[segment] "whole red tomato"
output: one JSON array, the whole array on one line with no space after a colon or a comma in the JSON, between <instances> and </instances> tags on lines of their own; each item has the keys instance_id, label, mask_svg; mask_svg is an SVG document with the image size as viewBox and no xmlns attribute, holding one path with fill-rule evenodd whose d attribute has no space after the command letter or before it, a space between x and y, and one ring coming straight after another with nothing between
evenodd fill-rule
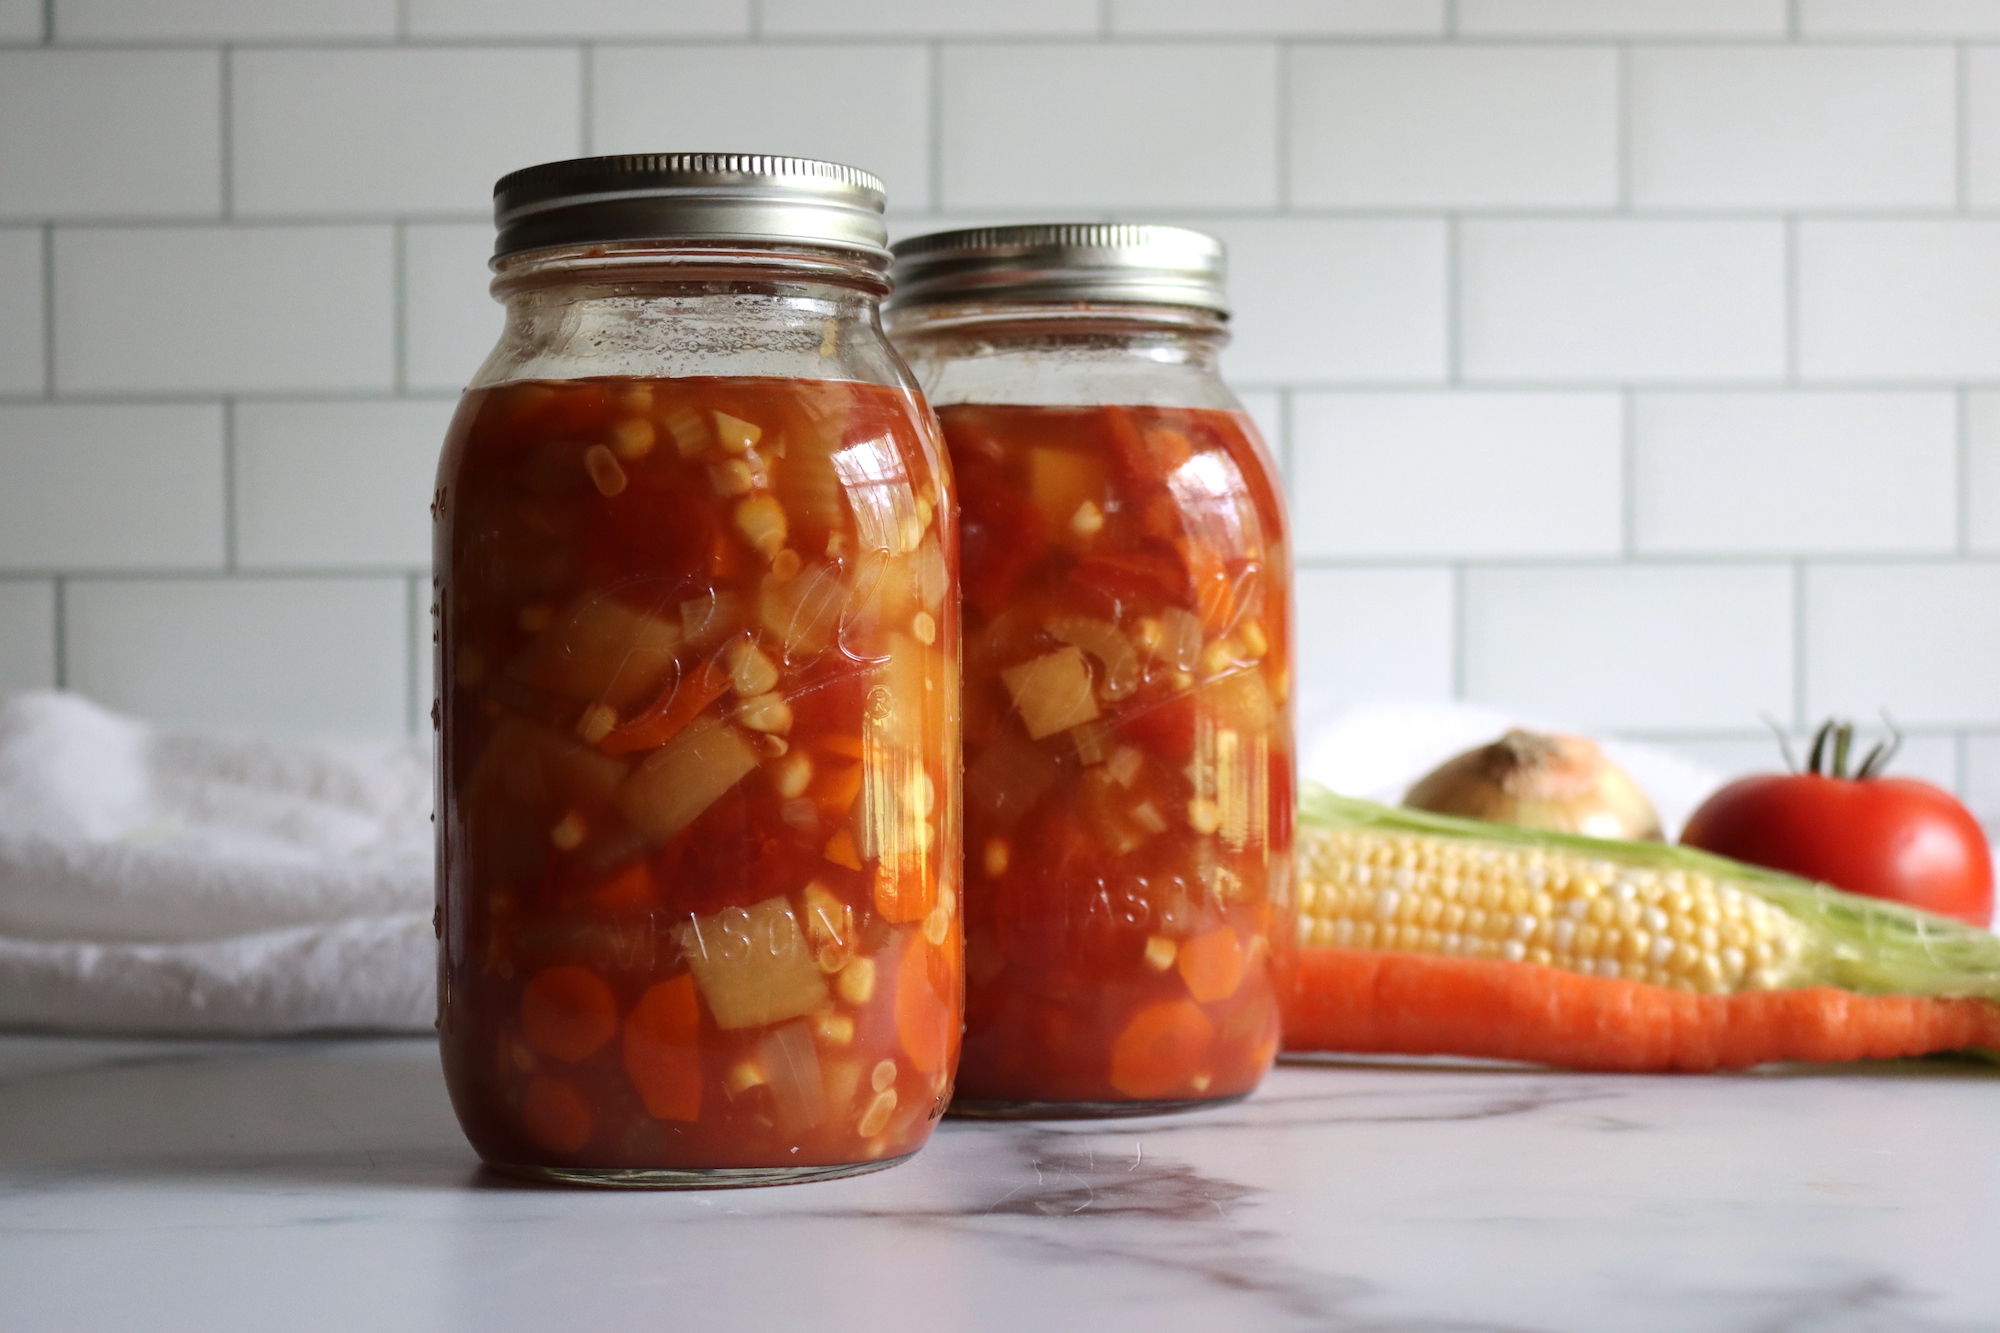
<instances>
[{"instance_id":1,"label":"whole red tomato","mask_svg":"<svg viewBox=\"0 0 2000 1333\"><path fill-rule=\"evenodd\" d=\"M1920 780L1877 776L1894 747L1878 746L1852 779L1844 773L1852 726L1829 723L1819 731L1806 772L1752 776L1730 783L1709 797L1691 816L1680 835L1682 844L1825 883L1847 891L1892 900L1983 927L1992 919L1994 890L1990 853L1984 832L1969 811L1946 791Z\"/></svg>"}]
</instances>

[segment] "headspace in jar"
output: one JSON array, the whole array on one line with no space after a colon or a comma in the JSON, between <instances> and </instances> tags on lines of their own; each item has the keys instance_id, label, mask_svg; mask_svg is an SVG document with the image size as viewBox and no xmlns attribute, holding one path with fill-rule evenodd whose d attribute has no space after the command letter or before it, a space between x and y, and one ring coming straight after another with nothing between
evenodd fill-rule
<instances>
[{"instance_id":1,"label":"headspace in jar","mask_svg":"<svg viewBox=\"0 0 2000 1333\"><path fill-rule=\"evenodd\" d=\"M954 1109L969 1114L1121 1114L1197 1105L1250 1092L1275 1058L1279 991L1289 946L1293 763L1290 726L1289 578L1282 497L1256 430L1212 372L1220 320L1188 301L1216 299L1200 281L1144 287L1147 245L1214 246L1171 229L1017 227L918 239L897 250L910 295L893 326L941 417L959 488L964 559L967 882L967 1028ZM1063 249L1082 249L1075 290L1065 289ZM951 285L953 261L974 279L971 291Z\"/></svg>"},{"instance_id":2,"label":"headspace in jar","mask_svg":"<svg viewBox=\"0 0 2000 1333\"><path fill-rule=\"evenodd\" d=\"M956 563L948 476L926 412L905 384L842 379L841 339L867 337L867 318L813 314L816 281L798 286L737 254L736 294L634 265L607 295L580 283L557 307L629 302L640 283L765 347L805 339L789 358L718 352L710 363L829 374L622 375L508 379L467 393L440 468L438 617L441 708L441 1035L453 1101L474 1147L502 1169L605 1184L722 1184L805 1178L889 1163L921 1147L948 1099L959 1034Z\"/></svg>"}]
</instances>

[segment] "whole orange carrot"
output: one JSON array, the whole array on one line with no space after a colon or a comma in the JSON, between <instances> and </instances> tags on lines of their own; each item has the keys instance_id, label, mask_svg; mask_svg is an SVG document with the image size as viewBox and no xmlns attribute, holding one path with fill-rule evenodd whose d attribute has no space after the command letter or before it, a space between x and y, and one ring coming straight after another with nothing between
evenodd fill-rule
<instances>
[{"instance_id":1,"label":"whole orange carrot","mask_svg":"<svg viewBox=\"0 0 2000 1333\"><path fill-rule=\"evenodd\" d=\"M1288 1051L1443 1054L1528 1061L1584 1070L1705 1072L1786 1060L1834 1061L1911 1056L1974 1047L2000 1048L2000 1006L1981 999L1862 995L1828 986L1728 994L1699 994L1638 982L1584 975L1529 963L1333 948L1301 951L1297 993L1286 1012L1284 1044Z\"/></svg>"},{"instance_id":2,"label":"whole orange carrot","mask_svg":"<svg viewBox=\"0 0 2000 1333\"><path fill-rule=\"evenodd\" d=\"M1713 1070L1791 1059L1823 1061L1894 1057L1970 1048L2000 1051L2000 938L1958 922L1682 848L1541 832L1384 807L1309 788L1302 799L1298 846L1299 964L1284 1031L1285 1049L1486 1056L1601 1070Z\"/></svg>"}]
</instances>

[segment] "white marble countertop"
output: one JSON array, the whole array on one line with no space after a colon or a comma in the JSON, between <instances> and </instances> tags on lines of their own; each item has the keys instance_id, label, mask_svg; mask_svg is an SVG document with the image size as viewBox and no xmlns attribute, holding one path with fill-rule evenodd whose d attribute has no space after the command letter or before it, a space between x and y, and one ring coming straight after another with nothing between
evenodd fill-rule
<instances>
[{"instance_id":1,"label":"white marble countertop","mask_svg":"<svg viewBox=\"0 0 2000 1333\"><path fill-rule=\"evenodd\" d=\"M1115 1123L947 1124L915 1162L879 1174L809 1186L700 1193L613 1193L518 1186L482 1172L456 1130L429 1042L404 1040L188 1044L0 1038L0 1328L38 1333L425 1330L855 1330L1368 1330L1373 1333L1893 1330L1917 1333L2000 1327L2000 1076L1944 1065L1784 1069L1737 1077L1614 1077L1433 1064L1282 1067L1249 1103L1201 1115Z\"/></svg>"}]
</instances>

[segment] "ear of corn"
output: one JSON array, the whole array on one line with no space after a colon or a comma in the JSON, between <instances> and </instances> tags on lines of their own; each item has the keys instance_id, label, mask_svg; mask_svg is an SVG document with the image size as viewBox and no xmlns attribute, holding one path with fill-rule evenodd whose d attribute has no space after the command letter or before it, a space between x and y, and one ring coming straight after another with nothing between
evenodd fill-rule
<instances>
[{"instance_id":1,"label":"ear of corn","mask_svg":"<svg viewBox=\"0 0 2000 1333\"><path fill-rule=\"evenodd\" d=\"M1681 847L1549 833L1394 808L1342 797L1309 783L1301 797L1298 938L1302 946L1376 949L1532 962L1582 973L1714 993L1825 985L1861 992L2000 998L2000 937L1950 920Z\"/></svg>"}]
</instances>

